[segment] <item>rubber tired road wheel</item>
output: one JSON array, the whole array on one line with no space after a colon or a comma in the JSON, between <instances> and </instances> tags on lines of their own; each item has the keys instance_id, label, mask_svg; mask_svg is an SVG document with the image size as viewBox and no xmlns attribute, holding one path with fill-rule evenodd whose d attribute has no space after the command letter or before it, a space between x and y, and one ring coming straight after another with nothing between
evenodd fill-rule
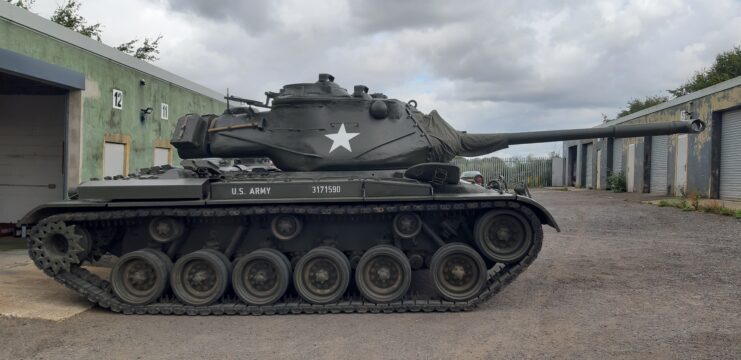
<instances>
[{"instance_id":1,"label":"rubber tired road wheel","mask_svg":"<svg viewBox=\"0 0 741 360\"><path fill-rule=\"evenodd\" d=\"M350 263L346 256L340 251L332 247L324 246L320 246L310 251L305 255L300 258L294 270L294 285L297 291L302 298L311 303L318 304L326 304L338 301L344 294L349 284L350 278Z\"/></svg>"},{"instance_id":2,"label":"rubber tired road wheel","mask_svg":"<svg viewBox=\"0 0 741 360\"><path fill-rule=\"evenodd\" d=\"M227 258L222 254L214 250L204 249L187 254L176 261L173 267L170 281L173 292L177 298L187 305L198 306L210 305L222 297L227 288L230 281L231 269Z\"/></svg>"},{"instance_id":3,"label":"rubber tired road wheel","mask_svg":"<svg viewBox=\"0 0 741 360\"><path fill-rule=\"evenodd\" d=\"M533 230L530 224L522 214L514 210L506 209L496 209L488 212L481 216L476 222L474 229L474 236L475 242L480 251L488 258L493 261L507 264L516 262L522 258L526 254L533 242Z\"/></svg>"},{"instance_id":4,"label":"rubber tired road wheel","mask_svg":"<svg viewBox=\"0 0 741 360\"><path fill-rule=\"evenodd\" d=\"M162 296L168 285L169 271L172 263L159 255L157 250L149 249L144 249L125 254L120 257L113 267L110 273L110 279L114 294L121 300L126 303L133 305L146 305L156 300Z\"/></svg>"},{"instance_id":5,"label":"rubber tired road wheel","mask_svg":"<svg viewBox=\"0 0 741 360\"><path fill-rule=\"evenodd\" d=\"M441 296L450 301L465 301L474 298L481 290L485 284L487 276L487 269L483 259L473 248L465 244L459 243L449 243L439 248L434 254L431 260L430 269L435 287Z\"/></svg>"},{"instance_id":6,"label":"rubber tired road wheel","mask_svg":"<svg viewBox=\"0 0 741 360\"><path fill-rule=\"evenodd\" d=\"M378 245L365 252L361 258L356 269L355 277L358 288L365 298L372 302L379 303L387 303L395 301L405 295L411 283L411 267L409 261L404 253L398 248L388 245Z\"/></svg>"},{"instance_id":7,"label":"rubber tired road wheel","mask_svg":"<svg viewBox=\"0 0 741 360\"><path fill-rule=\"evenodd\" d=\"M234 291L241 300L250 305L265 305L272 304L283 296L289 285L291 274L290 263L285 255L274 249L265 248L257 250L239 258L235 263L232 275L232 286Z\"/></svg>"}]
</instances>

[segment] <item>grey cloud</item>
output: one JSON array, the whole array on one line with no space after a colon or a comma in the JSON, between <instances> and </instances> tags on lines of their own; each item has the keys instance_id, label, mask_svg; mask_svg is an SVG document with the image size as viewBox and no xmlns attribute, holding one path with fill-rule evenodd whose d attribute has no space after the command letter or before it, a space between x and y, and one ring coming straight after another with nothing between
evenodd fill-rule
<instances>
[{"instance_id":1,"label":"grey cloud","mask_svg":"<svg viewBox=\"0 0 741 360\"><path fill-rule=\"evenodd\" d=\"M465 21L476 14L477 2L440 0L418 1L379 0L372 1L364 0L349 0L348 4L352 18L352 25L356 25L358 29L364 32L389 32L407 28L433 28L453 22Z\"/></svg>"},{"instance_id":2,"label":"grey cloud","mask_svg":"<svg viewBox=\"0 0 741 360\"><path fill-rule=\"evenodd\" d=\"M269 1L244 1L222 0L167 0L166 4L174 11L182 12L191 14L205 18L204 21L225 22L229 21L237 23L248 31L257 34L270 31L270 27L275 24L272 6L276 3Z\"/></svg>"}]
</instances>

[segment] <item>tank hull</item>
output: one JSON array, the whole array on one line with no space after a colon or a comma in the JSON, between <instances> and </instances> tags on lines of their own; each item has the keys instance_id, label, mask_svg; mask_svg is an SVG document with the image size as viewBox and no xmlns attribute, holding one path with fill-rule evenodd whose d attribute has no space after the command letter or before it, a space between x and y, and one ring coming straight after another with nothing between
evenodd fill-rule
<instances>
[{"instance_id":1,"label":"tank hull","mask_svg":"<svg viewBox=\"0 0 741 360\"><path fill-rule=\"evenodd\" d=\"M542 243L542 225L557 226L551 215L535 201L526 197L489 190L466 183L436 185L408 178L394 178L394 172L381 172L364 178L352 172L316 173L233 174L227 179L182 178L138 179L90 182L80 186L78 200L47 204L32 211L21 222L29 231L29 253L37 266L49 275L103 307L122 313L256 314L267 313L448 311L471 309L498 291L535 259ZM529 233L526 248L516 259L499 262L481 255L486 270L481 275L481 286L460 301L454 301L456 292L415 295L404 293L390 301L372 302L358 285L365 280L354 279L338 298L328 302L306 300L294 279L278 299L266 305L242 301L234 295L237 287L231 284L212 302L194 306L170 284L154 300L142 304L129 301L115 285L123 280L113 277L120 267L114 267L110 280L102 279L88 272L81 264L94 261L104 254L117 255L125 264L130 255L148 251L169 259L170 283L180 260L207 250L223 255L231 269L244 258L271 249L285 258L294 272L301 262L318 248L336 249L348 260L350 274L358 275L364 253L391 248L404 256L415 270L431 274L430 266L440 250L478 249L475 232L479 218L504 209L519 217ZM68 238L67 257L60 260L49 254L55 250L49 239L62 236ZM396 223L406 216L419 220L419 229L412 235ZM301 223L299 234L281 232L281 220ZM176 229L171 236L157 230L164 224ZM176 184L179 191L163 192L163 188ZM160 198L152 200L153 193L160 194Z\"/></svg>"}]
</instances>

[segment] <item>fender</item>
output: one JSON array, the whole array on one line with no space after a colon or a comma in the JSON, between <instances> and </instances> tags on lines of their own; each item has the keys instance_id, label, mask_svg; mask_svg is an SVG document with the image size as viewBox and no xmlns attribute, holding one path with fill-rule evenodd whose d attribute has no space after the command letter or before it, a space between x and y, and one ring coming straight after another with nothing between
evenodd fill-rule
<instances>
[{"instance_id":1,"label":"fender","mask_svg":"<svg viewBox=\"0 0 741 360\"><path fill-rule=\"evenodd\" d=\"M516 196L516 201L528 204L529 207L533 209L538 216L541 222L550 226L557 230L557 232L561 232L559 227L551 213L547 210L542 205L531 198L524 196Z\"/></svg>"}]
</instances>

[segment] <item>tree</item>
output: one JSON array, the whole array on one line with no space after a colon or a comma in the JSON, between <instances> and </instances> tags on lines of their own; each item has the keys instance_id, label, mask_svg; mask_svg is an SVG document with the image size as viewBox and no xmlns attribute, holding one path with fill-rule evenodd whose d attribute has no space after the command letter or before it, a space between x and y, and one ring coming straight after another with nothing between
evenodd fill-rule
<instances>
[{"instance_id":1,"label":"tree","mask_svg":"<svg viewBox=\"0 0 741 360\"><path fill-rule=\"evenodd\" d=\"M677 97L685 95L689 93L694 92L741 75L741 46L735 46L732 50L720 53L716 57L714 64L708 69L704 69L694 74L691 79L684 84L673 90L668 90L673 96Z\"/></svg>"},{"instance_id":2,"label":"tree","mask_svg":"<svg viewBox=\"0 0 741 360\"><path fill-rule=\"evenodd\" d=\"M26 10L29 10L31 6L32 7L35 2L35 0L4 0L8 3L22 8Z\"/></svg>"},{"instance_id":3,"label":"tree","mask_svg":"<svg viewBox=\"0 0 741 360\"><path fill-rule=\"evenodd\" d=\"M102 25L98 23L91 25L86 25L87 21L78 13L81 5L77 0L68 0L67 3L56 8L50 20L84 35L95 39L101 42Z\"/></svg>"},{"instance_id":4,"label":"tree","mask_svg":"<svg viewBox=\"0 0 741 360\"><path fill-rule=\"evenodd\" d=\"M134 44L138 42L138 39L131 40L116 47L116 49L133 56L139 59L151 62L158 60L157 54L159 54L159 48L158 50L159 43L163 36L159 34L156 39L145 38L141 46L137 48L134 48Z\"/></svg>"},{"instance_id":5,"label":"tree","mask_svg":"<svg viewBox=\"0 0 741 360\"><path fill-rule=\"evenodd\" d=\"M654 96L647 96L644 100L638 99L633 99L628 101L627 108L620 111L617 115L618 118L634 113L639 111L668 101L668 97L664 96L656 95Z\"/></svg>"},{"instance_id":6,"label":"tree","mask_svg":"<svg viewBox=\"0 0 741 360\"><path fill-rule=\"evenodd\" d=\"M58 6L50 20L84 35L101 41L102 25L98 23L91 25L87 25L87 21L78 13L81 6L78 0L67 0L66 4ZM158 60L157 54L159 54L159 45L162 35L160 35L153 40L149 38L145 38L141 46L135 48L135 44L140 40L135 39L117 46L116 49L133 56L139 59L151 62ZM31 4L36 0L16 0L18 6L28 8L18 4L26 2ZM13 0L5 0L10 2Z\"/></svg>"}]
</instances>

